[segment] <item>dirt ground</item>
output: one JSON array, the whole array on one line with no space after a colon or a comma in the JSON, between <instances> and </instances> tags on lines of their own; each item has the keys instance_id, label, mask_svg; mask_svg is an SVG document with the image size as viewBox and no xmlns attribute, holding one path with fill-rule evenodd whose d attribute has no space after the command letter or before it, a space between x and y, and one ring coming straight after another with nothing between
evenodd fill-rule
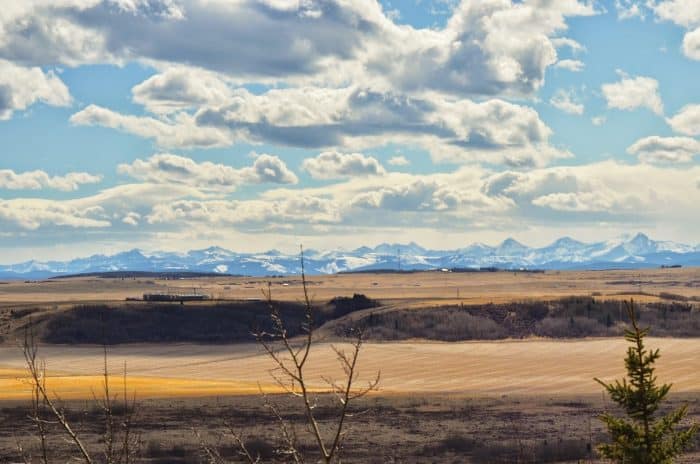
<instances>
[{"instance_id":1,"label":"dirt ground","mask_svg":"<svg viewBox=\"0 0 700 464\"><path fill-rule=\"evenodd\" d=\"M467 395L397 395L365 397L353 407L341 462L362 464L407 463L541 463L545 462L596 463L595 446L606 439L598 415L611 407L600 395L570 396L551 395L474 397ZM243 435L245 442L263 457L262 462L283 462L273 451L282 445L277 420L264 405L260 396L190 399L144 400L138 406L134 431L141 436L141 463L207 463L193 430L197 430L206 443L216 448L230 462L243 462L237 455L235 446L224 423ZM22 403L4 402L0 404L0 462L17 462L16 441L20 441L26 450L36 449L37 443ZM90 403L72 403L70 416L75 420L77 430L94 452L100 449L100 414ZM280 396L271 398L298 433L301 447L312 458L313 441L303 425L303 418L297 399ZM329 398L318 398L317 414L326 433L331 429L334 410ZM700 395L675 395L669 407L689 403L692 421L700 419ZM53 434L51 441L51 453L56 462L62 462L73 452L70 443ZM679 463L696 463L700 457L697 451L684 456Z\"/></svg>"},{"instance_id":2,"label":"dirt ground","mask_svg":"<svg viewBox=\"0 0 700 464\"><path fill-rule=\"evenodd\" d=\"M346 274L315 276L308 277L310 292L315 301L326 301L337 296L351 296L354 292L387 302L394 300L420 306L451 303L478 303L520 301L528 299L551 299L572 295L594 295L606 298L629 298L630 293L645 293L657 295L663 291L688 297L700 297L700 268L681 268L676 269L619 270L615 271L554 271L543 273L480 272L476 273L421 272L401 274ZM19 306L29 304L45 304L58 305L67 303L121 301L129 297L140 297L145 293L198 290L216 299L258 299L262 297L261 291L271 282L275 300L296 301L301 299L301 280L297 277L271 278L205 278L181 280L161 280L142 278L129 280L86 277L27 282L11 281L0 283L0 306ZM652 296L637 295L643 299L656 299Z\"/></svg>"}]
</instances>

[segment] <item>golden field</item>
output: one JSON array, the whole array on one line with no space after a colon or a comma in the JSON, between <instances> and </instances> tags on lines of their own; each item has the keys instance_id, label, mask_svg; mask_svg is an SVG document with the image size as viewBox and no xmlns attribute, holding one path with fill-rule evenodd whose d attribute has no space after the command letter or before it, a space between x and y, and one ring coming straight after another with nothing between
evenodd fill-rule
<instances>
[{"instance_id":1,"label":"golden field","mask_svg":"<svg viewBox=\"0 0 700 464\"><path fill-rule=\"evenodd\" d=\"M596 376L608 380L624 374L623 357L627 346L622 339L547 340L441 343L426 342L368 343L363 346L360 361L360 384L381 371L380 394L420 394L445 393L463 395L580 395L600 393L600 386L592 380ZM178 344L174 345L134 345L109 348L110 371L116 376L114 382L121 388L121 373L126 362L128 374L128 388L140 397L203 396L258 393L258 381L266 392L278 391L270 376L271 362L254 344L215 346ZM66 398L92 398L92 392L100 389L103 358L101 347L42 346L41 353L47 364L49 389ZM700 341L692 339L650 338L648 346L660 348L659 379L672 379L675 392L700 392ZM0 387L6 397L19 398L29 393L21 381L23 361L17 348L3 345L0 349ZM313 348L306 375L316 390L324 390L324 377L341 377L335 354L327 343L319 343Z\"/></svg>"},{"instance_id":2,"label":"golden field","mask_svg":"<svg viewBox=\"0 0 700 464\"><path fill-rule=\"evenodd\" d=\"M567 340L536 339L453 343L414 341L365 343L360 358L361 377L367 380L380 370L382 394L443 393L476 395L595 394L601 389L592 379L596 376L607 379L623 375L622 359L627 348L621 337ZM594 295L598 298L656 300L659 293L666 292L687 297L700 297L700 268L629 271L604 271L528 273L461 273L427 272L400 274L352 274L308 277L310 295L316 301L326 301L334 297L362 293L393 307L417 308L459 302L464 304L548 299L572 295ZM147 344L113 346L109 351L110 372L119 378L126 362L129 387L140 397L203 396L258 393L258 382L267 391L277 391L268 371L273 367L256 344L223 345ZM302 295L300 278L236 278L228 277L182 280L83 278L30 282L4 282L0 284L0 309L40 306L49 311L77 303L122 301L149 292L197 289L217 299L259 299L270 281L275 300L299 301ZM63 398L89 398L101 386L102 354L101 347L45 345L39 351L46 362L49 388ZM672 379L675 391L700 392L700 341L694 339L650 338L649 345L661 348L660 377ZM25 398L29 392L23 380L23 358L14 339L0 344L0 391L5 399ZM323 376L342 376L329 343L318 342L307 370L315 388L324 389Z\"/></svg>"}]
</instances>

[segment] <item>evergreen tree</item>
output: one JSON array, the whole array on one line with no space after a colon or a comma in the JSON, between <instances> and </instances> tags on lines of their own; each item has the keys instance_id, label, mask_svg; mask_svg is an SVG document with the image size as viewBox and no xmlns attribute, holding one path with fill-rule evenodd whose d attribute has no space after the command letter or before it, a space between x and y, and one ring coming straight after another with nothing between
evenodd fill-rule
<instances>
[{"instance_id":1,"label":"evergreen tree","mask_svg":"<svg viewBox=\"0 0 700 464\"><path fill-rule=\"evenodd\" d=\"M626 305L632 328L625 331L625 339L631 343L625 359L627 378L608 384L596 378L595 380L603 386L613 401L623 409L628 417L619 418L608 413L602 414L601 419L605 424L611 437L611 443L599 446L599 450L604 457L621 464L671 464L674 458L681 454L697 431L697 425L678 431L677 427L687 414L687 405L675 410L664 416L658 417L656 413L669 392L672 384L657 385L654 364L660 356L659 350L647 350L644 345L644 338L649 334L649 328L640 329L635 314L634 301Z\"/></svg>"}]
</instances>

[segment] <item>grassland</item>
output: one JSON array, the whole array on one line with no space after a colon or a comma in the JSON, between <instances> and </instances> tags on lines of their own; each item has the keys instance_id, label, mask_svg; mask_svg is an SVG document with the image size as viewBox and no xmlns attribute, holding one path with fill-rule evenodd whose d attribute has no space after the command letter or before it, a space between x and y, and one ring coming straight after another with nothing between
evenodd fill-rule
<instances>
[{"instance_id":1,"label":"grassland","mask_svg":"<svg viewBox=\"0 0 700 464\"><path fill-rule=\"evenodd\" d=\"M604 339L590 340L538 340L450 343L407 342L403 343L369 343L364 346L361 359L360 380L370 380L377 371L381 371L381 394L432 394L445 393L461 395L577 395L594 394L601 389L592 379L596 376L606 379L620 377L624 371L621 355L627 347L622 339ZM178 396L202 396L257 393L258 381L271 392L269 371L273 366L256 345L134 345L112 347L109 351L110 371L120 373L126 362L130 387L141 397ZM42 351L50 377L49 386L71 398L91 398L91 392L102 380L94 375L102 370L102 347L79 347L43 346ZM658 370L661 378L673 379L675 392L700 392L700 344L694 339L651 338L648 345L660 348L664 354ZM325 386L322 376L341 377L334 353L328 343L318 343L311 354L307 377L313 386L320 390ZM17 348L3 346L0 350L0 367L11 373L0 376L0 386L6 386L15 398L26 392L12 389L21 387L11 376L20 376L23 362Z\"/></svg>"},{"instance_id":2,"label":"grassland","mask_svg":"<svg viewBox=\"0 0 700 464\"><path fill-rule=\"evenodd\" d=\"M110 348L111 371L120 373L126 363L131 384L142 397L256 393L258 381L270 388L269 362L255 343L239 343L249 339L250 326L267 311L263 302L257 302L269 280L276 301L286 301L285 310L292 314L301 295L300 278L253 279L224 277L169 281L80 278L33 282L10 282L0 285L1 330L7 340L0 347L0 385L14 397L25 395L17 378L23 362L15 341L28 318L53 320L64 330L85 321L67 317L73 304L94 302L124 305L124 299L143 293L178 288L198 288L218 301L184 307L200 319L175 317L183 311L178 307L156 306L157 319L149 320L139 312L139 303L129 303L130 318L114 319L114 330L134 334L141 328L150 333L165 327L168 317L176 322L158 341L206 341L210 343L155 343L118 345ZM387 394L429 393L484 394L590 394L599 390L592 377L610 378L621 374L624 343L619 337L569 340L555 340L531 336L536 332L516 333L528 339L511 341L512 332L504 333L505 340L438 343L403 337L401 342L366 343L362 353L362 372L369 377L377 371L382 371L382 391ZM528 273L467 273L355 274L310 277L308 286L315 301L327 301L336 296L360 293L381 300L382 306L372 313L382 315L415 310L430 315L431 308L494 302L533 301L577 295L596 295L595 300L635 298L650 302L667 301L670 296L683 300L700 298L700 269L624 271ZM88 397L101 369L102 351L94 346L47 345L40 349L55 389L68 398ZM678 391L700 391L700 345L694 339L660 338L651 341L664 352L660 375L672 378ZM316 387L322 388L321 374L338 375L334 353L322 339L315 348L309 368ZM222 304L221 298L233 298L248 305L243 312L222 305L209 315L207 307ZM679 313L680 326L688 327L696 325L692 303L688 313ZM331 338L340 325L331 319L322 335ZM360 312L338 320L353 320L368 312ZM199 330L196 337L171 336ZM575 314L566 313L561 320L574 322ZM222 330L235 338L216 338ZM116 317L119 311L106 308L107 314ZM98 332L92 325L86 325L88 331ZM219 340L236 344L212 344Z\"/></svg>"},{"instance_id":3,"label":"grassland","mask_svg":"<svg viewBox=\"0 0 700 464\"><path fill-rule=\"evenodd\" d=\"M353 418L346 463L413 462L417 463L596 462L592 446L604 439L595 415L608 408L593 377L609 380L623 375L626 344L619 335L623 325L617 301L632 298L647 305L642 319L656 324L659 337L648 339L648 346L661 349L658 377L674 382L673 404L689 400L694 419L700 418L700 344L695 337L700 329L700 269L659 269L639 271L523 273L462 273L360 274L311 277L308 288L318 307L320 328L306 371L311 386L320 395L326 388L325 378L343 376L330 345L344 347L341 335L353 324L362 324L370 337L360 355L360 384L381 371L380 389L356 407L367 412ZM287 419L301 427L303 420L289 397L273 395L279 391L268 373L274 366L256 343L250 341L250 328L267 317L261 291L269 284L286 320L299 323L301 281L297 278L252 279L223 277L181 280L105 279L87 277L36 282L0 283L0 433L0 459L16 459L16 435L30 433L25 405L30 393L17 340L25 327L33 326L44 339L39 354L46 363L48 389L67 402L71 417L92 446L100 446L99 412L88 404L102 384L103 348L98 345L100 326L112 327L108 358L112 384L121 387L124 365L128 371L127 390L140 400L138 430L145 440L144 463L205 463L190 429L199 426L206 439L222 444L223 455L235 460L235 450L222 439L225 420L248 435L252 446L269 456L278 440L274 418L260 405L259 388L272 394ZM194 289L212 295L212 301L179 305L124 301L145 293ZM335 307L329 300L357 293L378 301L378 307ZM318 396L320 418L333 415L325 395ZM54 441L56 456L67 456L68 446L60 438ZM699 462L697 452L679 462ZM311 438L302 434L302 444Z\"/></svg>"},{"instance_id":4,"label":"grassland","mask_svg":"<svg viewBox=\"0 0 700 464\"><path fill-rule=\"evenodd\" d=\"M325 301L337 296L350 296L357 292L388 303L392 302L421 307L433 304L457 303L474 304L506 302L512 301L553 299L565 296L598 294L604 298L629 298L629 294L637 294L638 299L653 301L658 299L657 295L665 292L683 296L700 298L700 268L638 270L525 273L493 272L463 273L425 272L401 274L347 274L312 276L307 279L314 300ZM301 298L301 280L297 278L233 278L229 277L175 280L158 280L138 278L130 280L87 278L60 279L32 282L10 281L0 284L0 305L16 307L41 304L52 305L98 302L122 301L129 297L140 297L144 293L173 290L190 290L195 288L217 299L249 300L262 298L261 292L270 282L276 300L295 302Z\"/></svg>"}]
</instances>

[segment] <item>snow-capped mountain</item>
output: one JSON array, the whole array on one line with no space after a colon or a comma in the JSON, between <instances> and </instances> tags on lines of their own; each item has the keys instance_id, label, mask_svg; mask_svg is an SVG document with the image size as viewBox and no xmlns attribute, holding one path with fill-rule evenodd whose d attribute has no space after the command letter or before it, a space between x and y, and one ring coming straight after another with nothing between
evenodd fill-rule
<instances>
[{"instance_id":1,"label":"snow-capped mountain","mask_svg":"<svg viewBox=\"0 0 700 464\"><path fill-rule=\"evenodd\" d=\"M700 266L700 247L665 241L655 241L641 233L631 237L593 243L585 243L565 236L545 247L535 248L526 246L510 238L495 246L477 243L453 250L428 250L415 243L403 244L380 244L373 248L365 246L352 250L308 250L305 254L305 268L309 274L325 274L347 271L380 270L421 270L451 268L471 268L494 267L505 269L593 269L657 267L663 265ZM181 271L249 275L253 276L298 274L301 270L299 257L295 254L286 254L276 250L258 253L239 253L219 247L183 252L159 252L147 253L136 249L112 255L95 255L63 262L54 261L42 262L34 260L12 265L0 265L0 278L42 278L60 275L116 271L149 271L154 272Z\"/></svg>"}]
</instances>

